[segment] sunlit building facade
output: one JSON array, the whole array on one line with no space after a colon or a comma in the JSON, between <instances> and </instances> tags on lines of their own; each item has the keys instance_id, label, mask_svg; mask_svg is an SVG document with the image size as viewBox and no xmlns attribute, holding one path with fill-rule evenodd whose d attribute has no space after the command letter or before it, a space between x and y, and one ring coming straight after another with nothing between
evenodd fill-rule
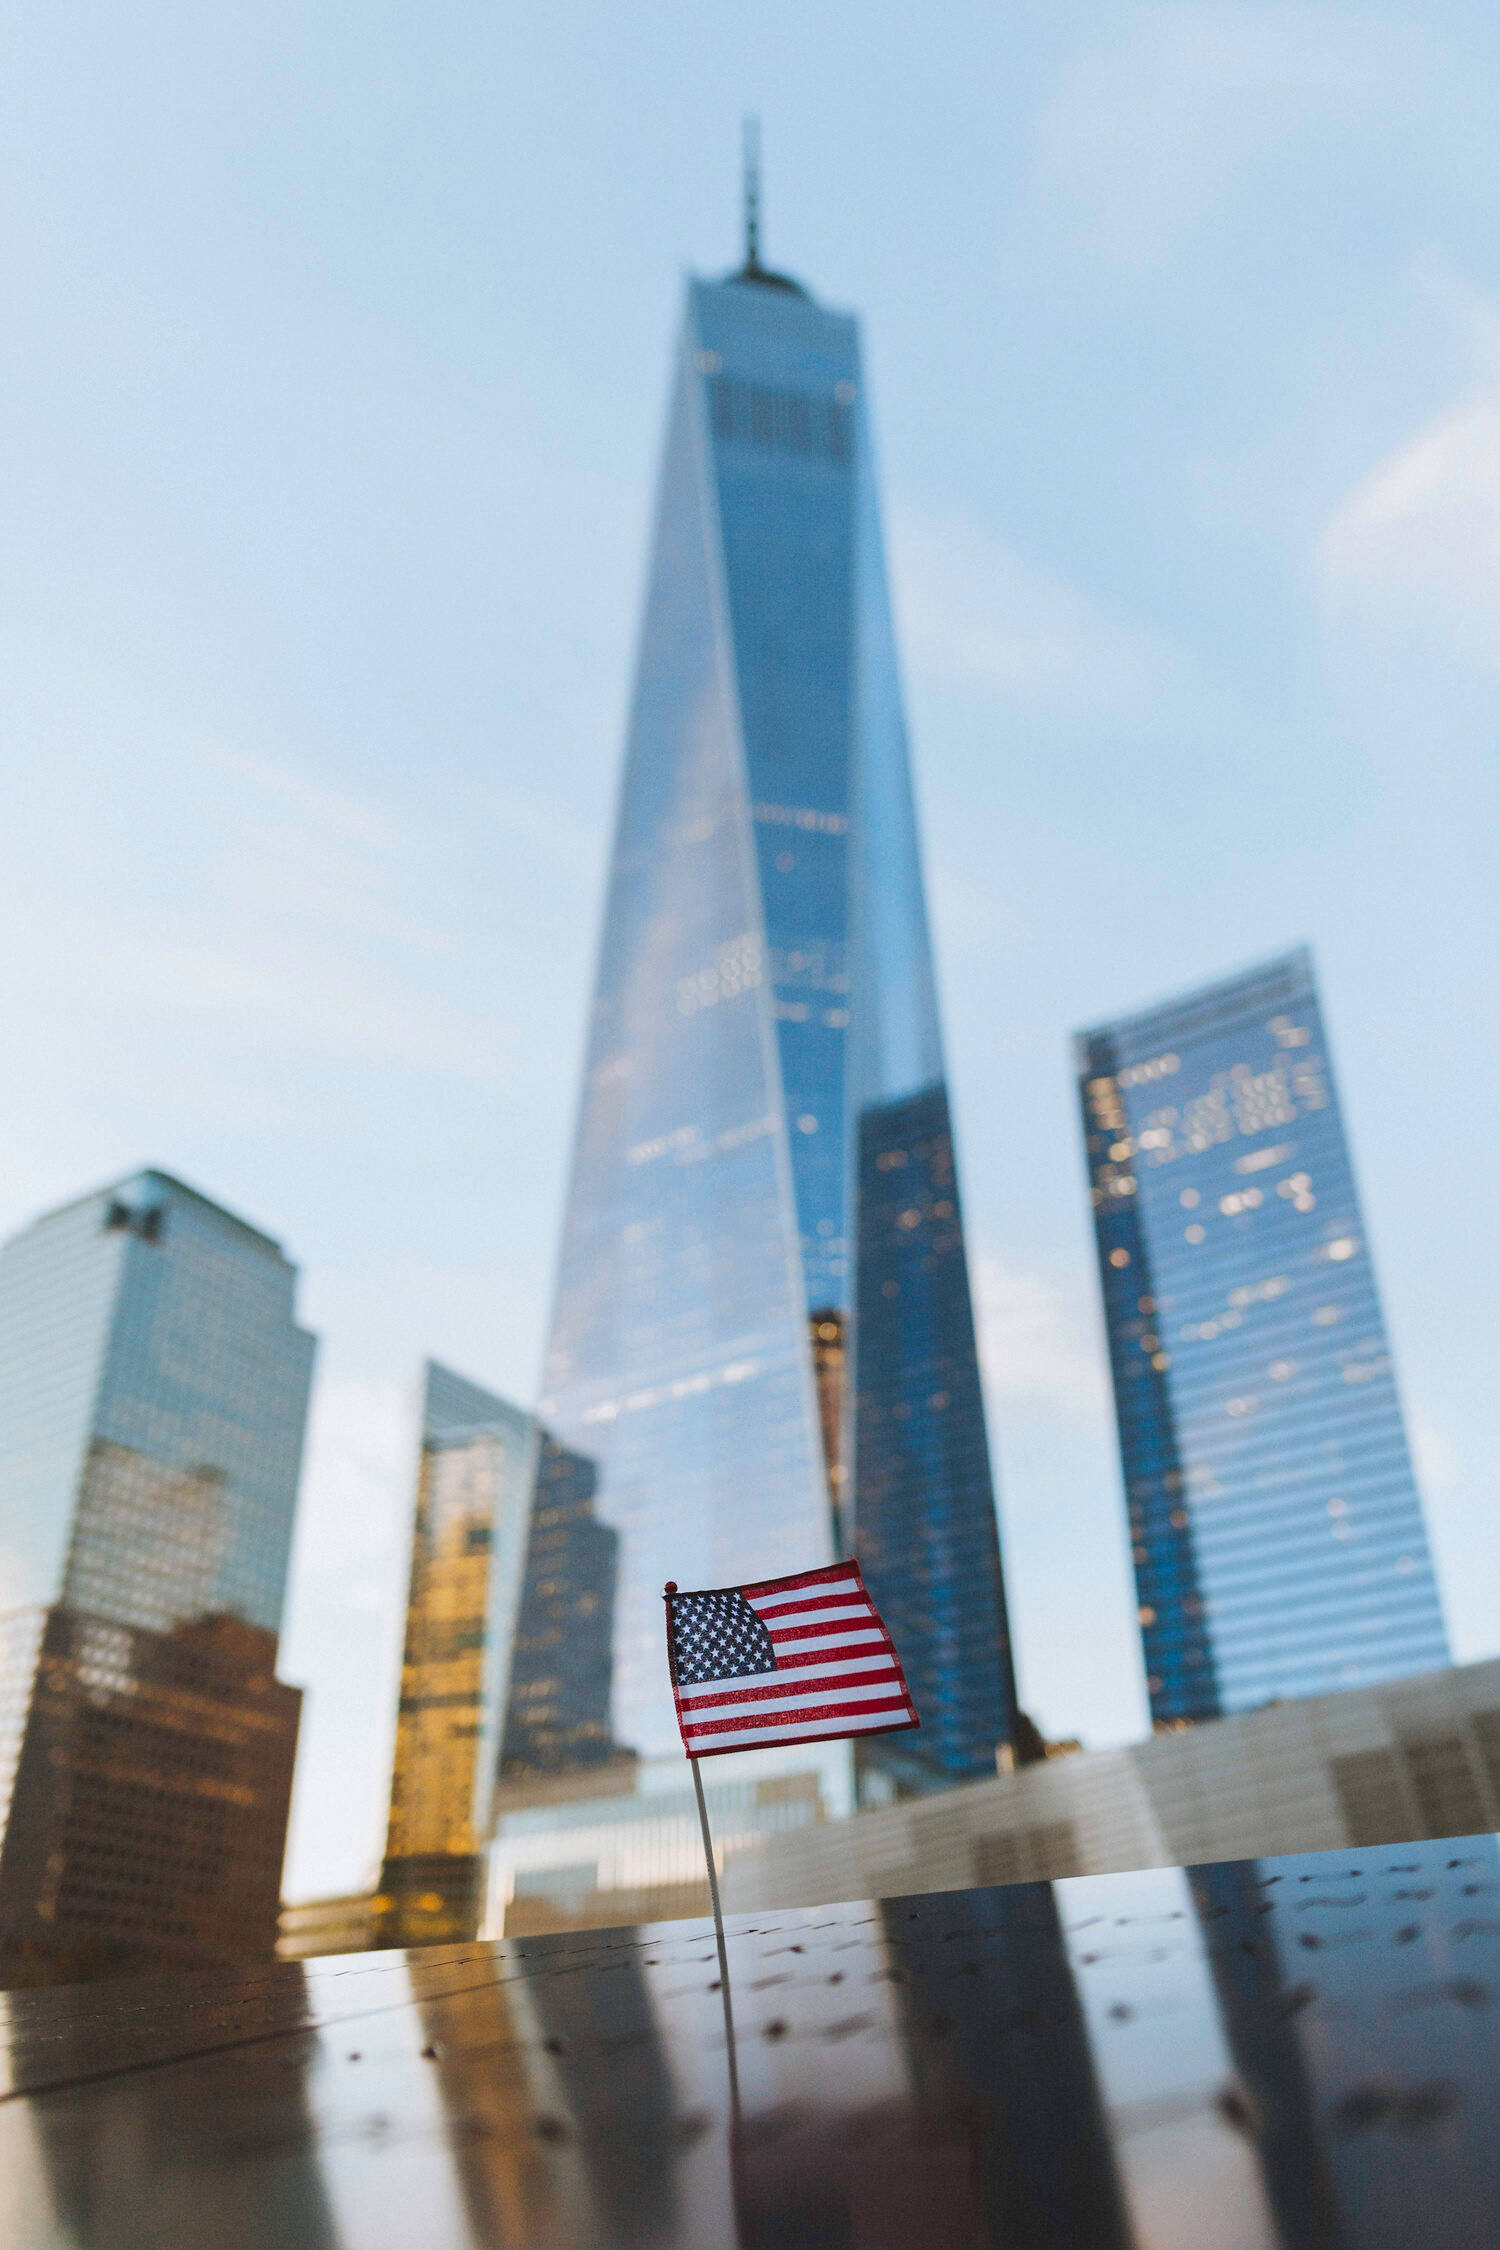
<instances>
[{"instance_id":1,"label":"sunlit building facade","mask_svg":"<svg viewBox=\"0 0 1500 2250\"><path fill-rule=\"evenodd\" d=\"M1435 1670L1449 1660L1437 1589L1309 954L1302 949L1157 1007L1080 1034L1075 1047L1151 1707L1164 1724Z\"/></svg>"},{"instance_id":2,"label":"sunlit building facade","mask_svg":"<svg viewBox=\"0 0 1500 2250\"><path fill-rule=\"evenodd\" d=\"M655 535L540 1417L560 1445L593 1465L592 1519L614 1538L608 1742L611 1761L667 1762L674 1791L683 1775L664 1655L662 1585L719 1586L816 1565L855 1549L900 1650L924 1726L862 1751L862 1787L930 1788L991 1771L1014 1728L1014 1691L956 1175L857 327L752 259L726 282L689 284L660 482ZM855 1780L847 1751L799 1750L825 1812L848 1810ZM521 1753L502 1759L502 1792L529 1776Z\"/></svg>"},{"instance_id":3,"label":"sunlit building facade","mask_svg":"<svg viewBox=\"0 0 1500 2250\"><path fill-rule=\"evenodd\" d=\"M532 1416L439 1364L425 1368L409 1582L388 1834L375 1911L378 1944L437 1942L471 1936L478 1923L482 1885L480 1856L498 1747L502 1691L510 1670L536 1445Z\"/></svg>"},{"instance_id":4,"label":"sunlit building facade","mask_svg":"<svg viewBox=\"0 0 1500 2250\"><path fill-rule=\"evenodd\" d=\"M294 1317L296 1271L274 1241L175 1179L147 1170L38 1220L0 1251L0 1964L18 1981L272 1952L300 1697L274 1677L314 1349Z\"/></svg>"}]
</instances>

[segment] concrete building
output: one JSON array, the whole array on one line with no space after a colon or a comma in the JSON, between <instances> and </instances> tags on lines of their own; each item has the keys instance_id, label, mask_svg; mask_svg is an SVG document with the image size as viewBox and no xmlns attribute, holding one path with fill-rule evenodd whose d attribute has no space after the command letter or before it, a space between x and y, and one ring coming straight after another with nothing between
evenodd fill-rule
<instances>
[{"instance_id":1,"label":"concrete building","mask_svg":"<svg viewBox=\"0 0 1500 2250\"><path fill-rule=\"evenodd\" d=\"M955 1790L910 1799L839 1821L826 1818L813 1790L795 1794L736 1758L708 1761L704 1777L728 1911L749 1911L1280 1853L1347 1849L1500 1829L1500 1658L1366 1688L1277 1705L1158 1734L1131 1748L1064 1755ZM491 1851L486 1936L619 1925L707 1913L709 1905L691 1789L685 1767L678 1788L640 1797L605 1825L587 1803L534 1815L536 1833L501 1830Z\"/></svg>"},{"instance_id":2,"label":"concrete building","mask_svg":"<svg viewBox=\"0 0 1500 2250\"><path fill-rule=\"evenodd\" d=\"M1136 1747L1053 1759L970 1787L869 1812L847 1823L811 1825L725 1859L723 1890L725 1911L745 1911L1160 1866L1341 1849L1500 1830L1500 1658L1366 1688L1286 1703L1156 1735Z\"/></svg>"}]
</instances>

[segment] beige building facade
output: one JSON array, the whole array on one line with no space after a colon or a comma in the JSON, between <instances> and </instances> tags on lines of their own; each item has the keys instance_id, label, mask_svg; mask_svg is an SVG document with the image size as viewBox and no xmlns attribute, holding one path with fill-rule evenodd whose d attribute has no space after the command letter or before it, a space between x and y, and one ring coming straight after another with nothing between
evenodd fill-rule
<instances>
[{"instance_id":1,"label":"beige building facade","mask_svg":"<svg viewBox=\"0 0 1500 2250\"><path fill-rule=\"evenodd\" d=\"M1500 1830L1500 1658L1368 1688L1292 1702L1156 1735L1133 1748L1061 1757L982 1783L866 1813L846 1823L811 1826L725 1858L723 1887L725 1911L747 1911L1167 1865L1345 1848Z\"/></svg>"}]
</instances>

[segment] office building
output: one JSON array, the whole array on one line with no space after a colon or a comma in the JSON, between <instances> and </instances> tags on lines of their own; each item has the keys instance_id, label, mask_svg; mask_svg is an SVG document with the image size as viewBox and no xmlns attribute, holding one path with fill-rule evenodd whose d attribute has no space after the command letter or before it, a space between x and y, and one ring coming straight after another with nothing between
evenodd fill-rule
<instances>
[{"instance_id":1,"label":"office building","mask_svg":"<svg viewBox=\"0 0 1500 2250\"><path fill-rule=\"evenodd\" d=\"M615 1538L607 1760L667 1761L674 1792L683 1774L663 1649L662 1585L722 1586L814 1566L854 1548L902 1655L923 1728L861 1751L864 1790L932 1788L990 1771L1015 1730L1014 1692L963 1233L856 322L760 264L752 236L745 265L724 282L689 284L667 430L651 566L540 1416L559 1445L592 1464L591 1517ZM831 1811L853 1804L851 1754L814 1745L795 1755ZM502 1795L538 1774L523 1745L503 1760Z\"/></svg>"},{"instance_id":2,"label":"office building","mask_svg":"<svg viewBox=\"0 0 1500 2250\"><path fill-rule=\"evenodd\" d=\"M0 1968L9 1982L65 1980L150 1965L192 1964L272 1951L300 1696L274 1676L314 1346L293 1315L296 1272L275 1242L167 1174L147 1170L41 1218L0 1251Z\"/></svg>"},{"instance_id":3,"label":"office building","mask_svg":"<svg viewBox=\"0 0 1500 2250\"><path fill-rule=\"evenodd\" d=\"M410 1944L468 1937L477 1926L481 1888L481 1851L498 1748L502 1689L510 1669L535 1454L535 1429L531 1416L435 1362L425 1368L410 1570L388 1836L374 1913L378 1944Z\"/></svg>"},{"instance_id":4,"label":"office building","mask_svg":"<svg viewBox=\"0 0 1500 2250\"><path fill-rule=\"evenodd\" d=\"M1364 1223L1351 1166L1309 954L1302 949L1180 998L1080 1035L1075 1047L1152 1715L1168 1725L1427 1670L1447 1661L1447 1644Z\"/></svg>"}]
</instances>

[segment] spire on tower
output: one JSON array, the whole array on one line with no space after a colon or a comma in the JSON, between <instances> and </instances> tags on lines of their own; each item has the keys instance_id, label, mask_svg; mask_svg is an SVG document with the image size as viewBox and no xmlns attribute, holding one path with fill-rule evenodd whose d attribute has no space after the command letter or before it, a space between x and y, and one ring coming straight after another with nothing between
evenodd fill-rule
<instances>
[{"instance_id":1,"label":"spire on tower","mask_svg":"<svg viewBox=\"0 0 1500 2250\"><path fill-rule=\"evenodd\" d=\"M743 120L743 197L745 254L743 266L726 279L803 296L807 294L802 285L788 276L771 271L762 263L760 253L761 223L761 173L760 120L755 114L746 114Z\"/></svg>"},{"instance_id":2,"label":"spire on tower","mask_svg":"<svg viewBox=\"0 0 1500 2250\"><path fill-rule=\"evenodd\" d=\"M759 244L760 228L760 125L758 116L747 114L743 121L743 186L745 233L745 272L754 274L760 270Z\"/></svg>"}]
</instances>

